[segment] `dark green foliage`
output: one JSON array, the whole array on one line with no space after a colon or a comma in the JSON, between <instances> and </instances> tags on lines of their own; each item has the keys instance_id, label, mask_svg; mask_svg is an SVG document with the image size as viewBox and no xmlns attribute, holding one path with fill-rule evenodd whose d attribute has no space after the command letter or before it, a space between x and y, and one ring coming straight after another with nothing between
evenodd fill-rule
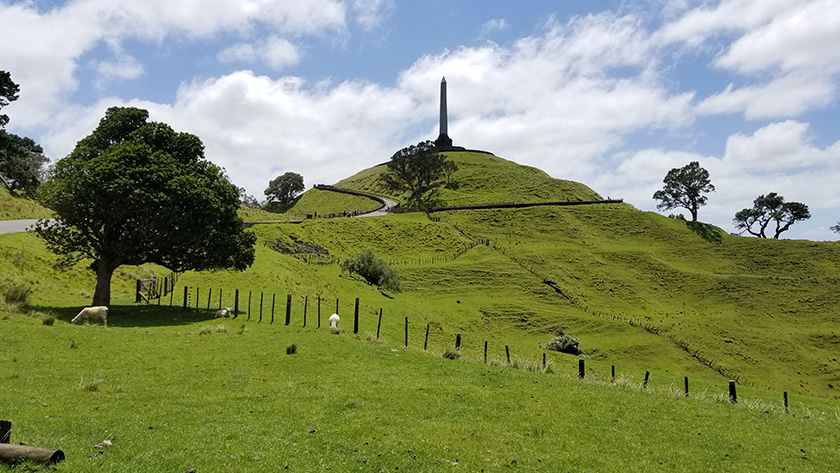
<instances>
[{"instance_id":1,"label":"dark green foliage","mask_svg":"<svg viewBox=\"0 0 840 473\"><path fill-rule=\"evenodd\" d=\"M393 155L387 165L389 173L384 176L386 186L396 192L410 191L416 203L420 208L424 207L423 197L425 192L436 185L445 172L446 156L438 153L436 146L432 141L425 141L402 149ZM449 166L449 171L454 172Z\"/></svg>"},{"instance_id":2,"label":"dark green foliage","mask_svg":"<svg viewBox=\"0 0 840 473\"><path fill-rule=\"evenodd\" d=\"M715 191L714 187L710 181L708 171L701 167L698 162L694 161L681 168L674 168L669 171L663 181L665 185L663 189L654 193L653 198L661 201L656 207L661 210L668 210L676 208L684 208L690 211L692 216L692 221L697 222L698 208L706 204L708 198L702 194Z\"/></svg>"},{"instance_id":3,"label":"dark green foliage","mask_svg":"<svg viewBox=\"0 0 840 473\"><path fill-rule=\"evenodd\" d=\"M10 189L20 191L32 198L42 181L42 167L48 160L43 154L43 148L30 138L22 137L0 130L0 173Z\"/></svg>"},{"instance_id":4,"label":"dark green foliage","mask_svg":"<svg viewBox=\"0 0 840 473\"><path fill-rule=\"evenodd\" d=\"M243 230L243 223L237 212L239 205L239 190L229 181L220 168L204 159L203 145L199 138L191 134L174 132L166 123L148 122L148 112L139 108L109 108L97 129L79 142L71 154L57 163L51 177L39 190L39 200L57 214L54 221L40 220L33 231L45 240L50 250L65 257L65 263L87 258L93 260L92 268L97 271L97 284L92 305L110 305L110 277L116 268L125 264L156 263L175 271L224 269L244 270L254 262L256 236Z\"/></svg>"},{"instance_id":5,"label":"dark green foliage","mask_svg":"<svg viewBox=\"0 0 840 473\"><path fill-rule=\"evenodd\" d=\"M768 238L766 231L771 222L775 223L773 239L778 239L779 235L790 228L795 222L807 220L811 217L807 205L797 202L785 202L783 197L775 193L770 193L766 195L761 195L754 200L753 208L746 208L736 213L733 222L736 227L742 231L761 238Z\"/></svg>"},{"instance_id":6,"label":"dark green foliage","mask_svg":"<svg viewBox=\"0 0 840 473\"><path fill-rule=\"evenodd\" d=\"M299 174L292 172L287 172L270 181L268 186L263 193L267 196L268 203L272 203L277 202L283 205L288 205L301 192L305 190L303 177Z\"/></svg>"},{"instance_id":7,"label":"dark green foliage","mask_svg":"<svg viewBox=\"0 0 840 473\"><path fill-rule=\"evenodd\" d=\"M576 355L583 353L578 347L580 343L578 339L567 334L562 334L550 340L546 346L546 349L554 351Z\"/></svg>"},{"instance_id":8,"label":"dark green foliage","mask_svg":"<svg viewBox=\"0 0 840 473\"><path fill-rule=\"evenodd\" d=\"M10 103L18 99L19 86L12 81L10 73L6 71L0 71L0 109L6 106ZM0 114L0 128L4 128L9 121L9 117L4 114Z\"/></svg>"},{"instance_id":9,"label":"dark green foliage","mask_svg":"<svg viewBox=\"0 0 840 473\"><path fill-rule=\"evenodd\" d=\"M289 355L296 354L297 352L297 347L294 343L286 347L286 354Z\"/></svg>"},{"instance_id":10,"label":"dark green foliage","mask_svg":"<svg viewBox=\"0 0 840 473\"><path fill-rule=\"evenodd\" d=\"M831 229L833 232L840 233L840 222L839 222L835 225L830 227L830 231Z\"/></svg>"},{"instance_id":11,"label":"dark green foliage","mask_svg":"<svg viewBox=\"0 0 840 473\"><path fill-rule=\"evenodd\" d=\"M371 249L364 249L356 257L343 259L340 264L343 273L360 276L370 285L374 285L381 289L390 290L400 293L402 289L399 274L382 259L375 257Z\"/></svg>"}]
</instances>

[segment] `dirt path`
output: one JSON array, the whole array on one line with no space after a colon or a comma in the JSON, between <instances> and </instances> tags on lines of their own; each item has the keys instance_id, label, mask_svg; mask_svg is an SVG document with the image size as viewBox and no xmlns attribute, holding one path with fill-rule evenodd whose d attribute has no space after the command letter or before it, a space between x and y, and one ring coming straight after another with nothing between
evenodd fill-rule
<instances>
[{"instance_id":1,"label":"dirt path","mask_svg":"<svg viewBox=\"0 0 840 473\"><path fill-rule=\"evenodd\" d=\"M39 220L34 219L32 220L18 220L0 221L0 234L16 233L23 232L30 226L34 224Z\"/></svg>"}]
</instances>

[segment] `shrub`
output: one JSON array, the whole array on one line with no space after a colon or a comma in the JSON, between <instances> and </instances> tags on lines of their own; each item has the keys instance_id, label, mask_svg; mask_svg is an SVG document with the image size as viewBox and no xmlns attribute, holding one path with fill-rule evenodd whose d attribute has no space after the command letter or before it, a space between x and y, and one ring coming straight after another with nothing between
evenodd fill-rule
<instances>
[{"instance_id":1,"label":"shrub","mask_svg":"<svg viewBox=\"0 0 840 473\"><path fill-rule=\"evenodd\" d=\"M42 321L43 325L49 326L53 325L56 319L56 317L51 315L43 318Z\"/></svg>"},{"instance_id":2,"label":"shrub","mask_svg":"<svg viewBox=\"0 0 840 473\"><path fill-rule=\"evenodd\" d=\"M554 351L576 355L583 353L578 347L579 345L579 340L571 335L564 334L559 336L558 336L551 339L546 346L546 349Z\"/></svg>"},{"instance_id":3,"label":"shrub","mask_svg":"<svg viewBox=\"0 0 840 473\"><path fill-rule=\"evenodd\" d=\"M446 347L444 351L442 356L445 358L449 359L454 360L460 359L462 355L461 354L460 350L450 347Z\"/></svg>"},{"instance_id":4,"label":"shrub","mask_svg":"<svg viewBox=\"0 0 840 473\"><path fill-rule=\"evenodd\" d=\"M33 289L31 285L19 282L12 276L0 281L0 296L7 304L21 306L25 305L29 296Z\"/></svg>"},{"instance_id":5,"label":"shrub","mask_svg":"<svg viewBox=\"0 0 840 473\"><path fill-rule=\"evenodd\" d=\"M341 261L340 265L343 273L360 276L368 285L376 285L379 289L391 290L395 292L401 292L402 288L398 273L392 268L382 259L375 257L371 249L365 249L353 258L347 258Z\"/></svg>"}]
</instances>

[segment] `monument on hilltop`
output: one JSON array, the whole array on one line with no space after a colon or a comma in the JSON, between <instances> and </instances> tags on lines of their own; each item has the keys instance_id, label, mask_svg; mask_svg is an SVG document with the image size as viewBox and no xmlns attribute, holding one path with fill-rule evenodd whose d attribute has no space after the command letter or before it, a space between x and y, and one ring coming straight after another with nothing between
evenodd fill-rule
<instances>
[{"instance_id":1,"label":"monument on hilltop","mask_svg":"<svg viewBox=\"0 0 840 473\"><path fill-rule=\"evenodd\" d=\"M453 150L466 150L462 147L453 146L453 141L448 135L448 122L447 99L447 85L445 77L443 77L440 86L440 126L440 133L438 137L435 141L436 148L440 151Z\"/></svg>"}]
</instances>

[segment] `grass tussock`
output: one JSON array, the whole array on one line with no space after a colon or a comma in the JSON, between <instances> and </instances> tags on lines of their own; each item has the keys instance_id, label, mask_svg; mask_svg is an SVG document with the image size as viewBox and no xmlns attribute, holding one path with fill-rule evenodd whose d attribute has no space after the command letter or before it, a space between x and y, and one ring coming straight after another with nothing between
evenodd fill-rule
<instances>
[{"instance_id":1,"label":"grass tussock","mask_svg":"<svg viewBox=\"0 0 840 473\"><path fill-rule=\"evenodd\" d=\"M297 345L293 343L286 347L286 354L289 355L293 355L297 353Z\"/></svg>"},{"instance_id":2,"label":"grass tussock","mask_svg":"<svg viewBox=\"0 0 840 473\"><path fill-rule=\"evenodd\" d=\"M460 350L452 347L447 346L444 350L442 354L443 358L453 360L457 360L461 358L462 354Z\"/></svg>"},{"instance_id":3,"label":"grass tussock","mask_svg":"<svg viewBox=\"0 0 840 473\"><path fill-rule=\"evenodd\" d=\"M199 335L208 335L214 333L228 333L229 329L227 326L222 324L222 325L213 326L207 325L201 327L198 332Z\"/></svg>"},{"instance_id":4,"label":"grass tussock","mask_svg":"<svg viewBox=\"0 0 840 473\"><path fill-rule=\"evenodd\" d=\"M91 392L96 392L100 391L100 387L105 380L99 377L95 377L87 380L83 378L80 381L78 386L80 390Z\"/></svg>"},{"instance_id":5,"label":"grass tussock","mask_svg":"<svg viewBox=\"0 0 840 473\"><path fill-rule=\"evenodd\" d=\"M31 284L23 282L12 276L8 276L0 280L0 302L5 303L7 307L20 309L25 306L30 295L34 289Z\"/></svg>"}]
</instances>

